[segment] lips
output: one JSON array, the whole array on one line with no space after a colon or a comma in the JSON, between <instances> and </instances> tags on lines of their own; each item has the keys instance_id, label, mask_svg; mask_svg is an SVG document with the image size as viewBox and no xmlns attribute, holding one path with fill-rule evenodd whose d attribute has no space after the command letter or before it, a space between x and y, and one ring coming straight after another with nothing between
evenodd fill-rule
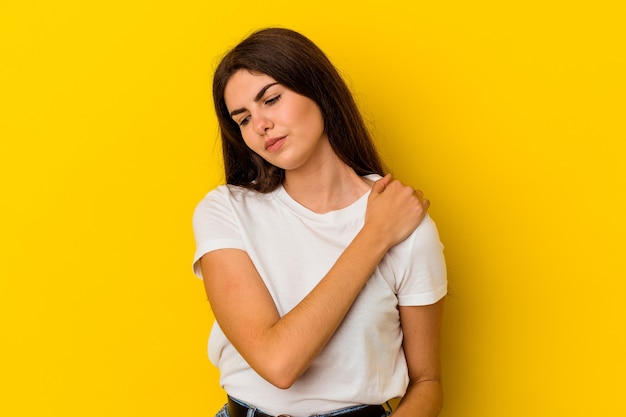
<instances>
[{"instance_id":1,"label":"lips","mask_svg":"<svg viewBox=\"0 0 626 417\"><path fill-rule=\"evenodd\" d=\"M278 150L282 145L286 136L282 136L280 137L276 137L267 139L265 142L265 150L269 151L270 152L274 152Z\"/></svg>"}]
</instances>

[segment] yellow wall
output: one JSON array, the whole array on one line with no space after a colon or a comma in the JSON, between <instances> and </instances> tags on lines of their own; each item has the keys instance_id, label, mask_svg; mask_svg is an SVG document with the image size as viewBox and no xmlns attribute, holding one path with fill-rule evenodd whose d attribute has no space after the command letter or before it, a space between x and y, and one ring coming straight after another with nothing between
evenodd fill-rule
<instances>
[{"instance_id":1,"label":"yellow wall","mask_svg":"<svg viewBox=\"0 0 626 417\"><path fill-rule=\"evenodd\" d=\"M0 4L0 143L0 332L0 416L211 416L224 399L205 352L211 317L200 281L191 276L193 246L190 219L194 204L220 180L216 127L210 100L210 75L219 55L254 28L278 24L297 29L317 42L346 75L369 120L373 120L380 149L398 177L426 191L447 250L451 290L446 313L444 354L446 403L442 416L614 416L626 414L623 377L626 372L626 272L625 89L624 15L615 2L510 2L481 0L462 2L348 2L240 1L211 4L207 1L31 1Z\"/></svg>"}]
</instances>

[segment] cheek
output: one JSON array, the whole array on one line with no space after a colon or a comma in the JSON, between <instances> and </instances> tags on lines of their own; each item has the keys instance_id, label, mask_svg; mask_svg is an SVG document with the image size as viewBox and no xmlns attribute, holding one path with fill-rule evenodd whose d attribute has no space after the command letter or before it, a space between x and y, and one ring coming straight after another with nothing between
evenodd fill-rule
<instances>
[{"instance_id":1,"label":"cheek","mask_svg":"<svg viewBox=\"0 0 626 417\"><path fill-rule=\"evenodd\" d=\"M324 121L320 111L316 108L314 113L312 113L316 116L310 118L310 128L315 130L320 134L324 132Z\"/></svg>"},{"instance_id":2,"label":"cheek","mask_svg":"<svg viewBox=\"0 0 626 417\"><path fill-rule=\"evenodd\" d=\"M297 112L294 116L298 120L306 121L305 124L307 126L307 130L319 130L323 131L324 127L324 123L321 111L315 103L312 102L300 107Z\"/></svg>"},{"instance_id":3,"label":"cheek","mask_svg":"<svg viewBox=\"0 0 626 417\"><path fill-rule=\"evenodd\" d=\"M254 134L246 129L241 130L241 134L243 141L247 148L258 154L262 149L264 142L258 140L258 136Z\"/></svg>"},{"instance_id":4,"label":"cheek","mask_svg":"<svg viewBox=\"0 0 626 417\"><path fill-rule=\"evenodd\" d=\"M246 134L245 135L242 131L242 136L244 144L245 144L248 148L253 149L253 145L252 141L250 141Z\"/></svg>"}]
</instances>

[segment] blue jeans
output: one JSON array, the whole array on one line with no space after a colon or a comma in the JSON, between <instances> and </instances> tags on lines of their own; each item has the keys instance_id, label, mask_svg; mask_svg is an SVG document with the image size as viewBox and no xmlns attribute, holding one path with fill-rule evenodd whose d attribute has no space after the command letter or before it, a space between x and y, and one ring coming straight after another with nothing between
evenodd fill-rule
<instances>
[{"instance_id":1,"label":"blue jeans","mask_svg":"<svg viewBox=\"0 0 626 417\"><path fill-rule=\"evenodd\" d=\"M368 406L366 405L359 405L355 406L349 407L322 414L314 414L315 417L341 417L342 414L356 410ZM216 413L215 417L230 417L227 403ZM383 406L385 412L380 417L388 417L391 413L391 406L387 402L385 407ZM235 401L251 409L251 406L240 400L232 399Z\"/></svg>"}]
</instances>

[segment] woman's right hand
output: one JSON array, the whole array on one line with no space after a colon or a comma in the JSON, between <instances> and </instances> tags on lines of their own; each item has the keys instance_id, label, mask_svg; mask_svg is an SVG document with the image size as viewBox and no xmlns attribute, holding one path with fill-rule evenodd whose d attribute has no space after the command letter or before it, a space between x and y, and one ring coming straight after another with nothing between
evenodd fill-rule
<instances>
[{"instance_id":1,"label":"woman's right hand","mask_svg":"<svg viewBox=\"0 0 626 417\"><path fill-rule=\"evenodd\" d=\"M423 198L422 192L404 185L399 181L394 179L388 174L373 184L368 201L363 229L368 229L380 236L388 249L405 239L414 231L424 218L430 205L429 200Z\"/></svg>"}]
</instances>

